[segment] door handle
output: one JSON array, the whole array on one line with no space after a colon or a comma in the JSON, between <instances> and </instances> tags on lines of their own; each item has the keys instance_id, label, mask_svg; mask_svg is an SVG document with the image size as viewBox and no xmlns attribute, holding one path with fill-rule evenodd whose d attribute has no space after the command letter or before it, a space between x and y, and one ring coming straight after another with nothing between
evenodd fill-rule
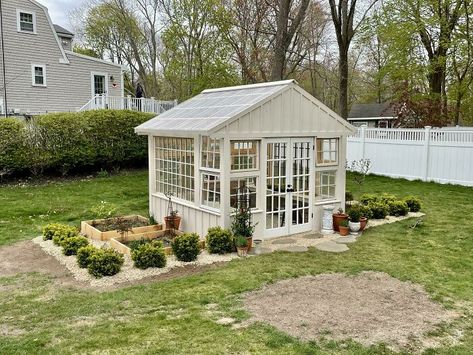
<instances>
[{"instance_id":1,"label":"door handle","mask_svg":"<svg viewBox=\"0 0 473 355\"><path fill-rule=\"evenodd\" d=\"M292 185L287 185L286 192L294 192L294 189Z\"/></svg>"}]
</instances>

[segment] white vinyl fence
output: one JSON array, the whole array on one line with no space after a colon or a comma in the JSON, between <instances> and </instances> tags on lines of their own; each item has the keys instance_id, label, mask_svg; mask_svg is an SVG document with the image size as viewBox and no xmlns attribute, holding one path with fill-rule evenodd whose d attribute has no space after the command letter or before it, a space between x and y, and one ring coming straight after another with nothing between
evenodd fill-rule
<instances>
[{"instance_id":1,"label":"white vinyl fence","mask_svg":"<svg viewBox=\"0 0 473 355\"><path fill-rule=\"evenodd\" d=\"M143 112L160 114L172 108L177 105L177 100L171 101L156 100L155 98L135 98L130 96L124 97L119 97L104 95L95 95L93 98L77 111L95 110L100 109L124 109Z\"/></svg>"},{"instance_id":2,"label":"white vinyl fence","mask_svg":"<svg viewBox=\"0 0 473 355\"><path fill-rule=\"evenodd\" d=\"M371 163L370 173L394 177L400 177L412 180L416 179L469 186L473 186L473 130L451 129L434 129L429 126L424 129L384 129L360 127L356 134L348 137L347 150L347 161L370 159Z\"/></svg>"}]
</instances>

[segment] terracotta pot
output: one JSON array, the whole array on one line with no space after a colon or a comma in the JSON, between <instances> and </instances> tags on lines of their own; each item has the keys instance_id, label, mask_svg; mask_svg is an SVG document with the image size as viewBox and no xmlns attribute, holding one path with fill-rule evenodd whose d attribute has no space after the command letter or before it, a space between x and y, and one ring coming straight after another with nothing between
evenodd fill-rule
<instances>
[{"instance_id":1,"label":"terracotta pot","mask_svg":"<svg viewBox=\"0 0 473 355\"><path fill-rule=\"evenodd\" d=\"M350 228L349 227L339 226L339 230L340 236L347 236L349 234L350 230Z\"/></svg>"},{"instance_id":2,"label":"terracotta pot","mask_svg":"<svg viewBox=\"0 0 473 355\"><path fill-rule=\"evenodd\" d=\"M337 213L335 214L333 214L333 229L338 232L339 232L339 228L341 221L346 220L348 220L348 215L344 213L341 214Z\"/></svg>"},{"instance_id":3,"label":"terracotta pot","mask_svg":"<svg viewBox=\"0 0 473 355\"><path fill-rule=\"evenodd\" d=\"M238 256L242 257L246 257L248 252L247 247L237 247L237 252Z\"/></svg>"},{"instance_id":4,"label":"terracotta pot","mask_svg":"<svg viewBox=\"0 0 473 355\"><path fill-rule=\"evenodd\" d=\"M250 252L252 248L252 244L253 238L251 237L247 237L248 244L247 245L247 251Z\"/></svg>"},{"instance_id":5,"label":"terracotta pot","mask_svg":"<svg viewBox=\"0 0 473 355\"><path fill-rule=\"evenodd\" d=\"M365 228L368 222L368 218L364 217L361 217L360 220L360 231L363 231Z\"/></svg>"},{"instance_id":6,"label":"terracotta pot","mask_svg":"<svg viewBox=\"0 0 473 355\"><path fill-rule=\"evenodd\" d=\"M181 221L181 217L179 216L167 216L163 219L165 220L166 229L172 229L179 230L180 223Z\"/></svg>"}]
</instances>

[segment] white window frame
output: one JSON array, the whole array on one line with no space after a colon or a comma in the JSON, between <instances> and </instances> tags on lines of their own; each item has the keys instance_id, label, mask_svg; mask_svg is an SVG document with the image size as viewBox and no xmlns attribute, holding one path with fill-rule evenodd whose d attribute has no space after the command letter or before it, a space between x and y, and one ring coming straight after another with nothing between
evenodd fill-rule
<instances>
[{"instance_id":1,"label":"white window frame","mask_svg":"<svg viewBox=\"0 0 473 355\"><path fill-rule=\"evenodd\" d=\"M247 173L241 174L233 174L233 172L230 176L228 194L229 192L229 199L230 207L229 205L230 210L235 208L231 205L231 196L232 198L231 189L231 181L235 179L245 179L254 178L255 180L255 191L254 193L256 198L255 201L255 206L250 208L251 211L255 211L258 210L259 202L259 187L260 175L258 174L251 174Z\"/></svg>"},{"instance_id":2,"label":"white window frame","mask_svg":"<svg viewBox=\"0 0 473 355\"><path fill-rule=\"evenodd\" d=\"M201 136L199 137L199 141L198 150L195 154L199 157L198 178L200 188L196 196L199 202L199 207L204 210L208 210L214 212L220 213L222 206L222 197L224 192L222 190L222 181L221 168L223 163L222 159L223 145L224 144L222 139L218 139L211 136ZM218 191L220 198L220 207L216 208L215 207L204 204L203 195L202 197L203 189L203 179L205 174L208 175L218 176L220 183L220 190ZM203 143L204 137L206 137L211 140L213 139L219 141L219 145L220 163L219 168L212 168L206 167L202 165L203 147ZM215 152L215 150L212 151Z\"/></svg>"},{"instance_id":3,"label":"white window frame","mask_svg":"<svg viewBox=\"0 0 473 355\"><path fill-rule=\"evenodd\" d=\"M222 154L221 156L222 148L222 143L220 139L217 139L210 136L201 136L200 153L200 161L201 169L203 170L207 170L213 172L220 172L220 168L222 163ZM208 153L206 154L210 154L214 157L213 158L212 160L214 164L216 160L217 155L219 163L217 167L215 167L203 166L203 160L204 152ZM211 145L213 141L219 142L218 143L218 150L213 147L205 147L210 149L204 149L204 138L208 138L208 143Z\"/></svg>"},{"instance_id":4,"label":"white window frame","mask_svg":"<svg viewBox=\"0 0 473 355\"><path fill-rule=\"evenodd\" d=\"M316 167L325 167L338 166L339 162L339 155L340 141L339 137L316 137L315 142L315 161ZM330 140L328 141L335 140L336 142L335 160L334 162L324 163L319 163L318 160L318 152L319 154L317 142L319 140ZM329 150L329 155L332 151L333 150ZM330 147L331 146L331 142L329 142Z\"/></svg>"},{"instance_id":5,"label":"white window frame","mask_svg":"<svg viewBox=\"0 0 473 355\"><path fill-rule=\"evenodd\" d=\"M338 168L330 167L327 168L315 170L314 179L315 180L314 187L314 202L317 203L337 200L337 186ZM319 188L318 190L317 179L317 174L322 174L324 173L333 173L334 175L334 185L333 183L334 192L333 196L327 197L321 197L321 195L317 195ZM321 185L323 184L321 182L320 186L332 186L331 184L327 185ZM321 181L322 182L322 178Z\"/></svg>"},{"instance_id":6,"label":"white window frame","mask_svg":"<svg viewBox=\"0 0 473 355\"><path fill-rule=\"evenodd\" d=\"M17 31L21 33L36 34L37 34L36 18L36 14L34 11L28 10L17 9ZM32 15L33 25L33 31L29 31L23 30L21 28L20 14L22 13Z\"/></svg>"},{"instance_id":7,"label":"white window frame","mask_svg":"<svg viewBox=\"0 0 473 355\"><path fill-rule=\"evenodd\" d=\"M201 208L217 212L220 212L222 205L222 191L221 176L220 172L208 171L202 170L200 173L200 196ZM211 206L204 203L203 193L208 193L213 192L214 194L218 194L219 198L218 206ZM219 181L219 189L214 188L214 190L204 189L204 175L216 177L215 186L217 186L216 181ZM214 198L214 205L215 203L215 196Z\"/></svg>"},{"instance_id":8,"label":"white window frame","mask_svg":"<svg viewBox=\"0 0 473 355\"><path fill-rule=\"evenodd\" d=\"M46 65L44 64L31 64L32 80L32 86L37 87L47 87L47 76ZM43 72L43 84L37 84L36 81L35 68L42 68Z\"/></svg>"},{"instance_id":9,"label":"white window frame","mask_svg":"<svg viewBox=\"0 0 473 355\"><path fill-rule=\"evenodd\" d=\"M95 97L95 85L94 76L104 76L105 78L105 95L108 95L109 91L109 82L108 73L102 72L91 72L91 96L92 98Z\"/></svg>"},{"instance_id":10,"label":"white window frame","mask_svg":"<svg viewBox=\"0 0 473 355\"><path fill-rule=\"evenodd\" d=\"M232 173L248 172L252 172L259 171L260 163L260 158L261 144L259 140L251 139L232 139L230 142L230 168ZM231 167L233 163L232 159L232 155L233 145L236 143L244 143L247 142L251 142L256 144L256 152L255 157L256 161L256 165L254 168L248 169L232 169ZM250 156L248 155L237 155L240 156ZM241 149L240 147L239 152Z\"/></svg>"}]
</instances>

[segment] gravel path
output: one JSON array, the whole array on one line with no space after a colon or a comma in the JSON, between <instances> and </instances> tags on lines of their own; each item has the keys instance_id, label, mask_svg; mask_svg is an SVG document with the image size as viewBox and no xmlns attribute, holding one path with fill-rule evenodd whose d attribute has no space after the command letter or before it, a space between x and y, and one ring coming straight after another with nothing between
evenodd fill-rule
<instances>
[{"instance_id":1,"label":"gravel path","mask_svg":"<svg viewBox=\"0 0 473 355\"><path fill-rule=\"evenodd\" d=\"M167 256L167 266L163 268L150 268L143 270L134 267L130 256L124 254L125 262L120 272L116 275L97 279L92 276L88 273L87 269L83 269L78 266L75 256L66 256L62 254L62 249L49 240L45 242L41 237L33 238L33 243L38 244L44 252L55 258L70 271L76 281L84 282L93 287L108 287L117 284L126 283L164 274L169 272L177 268L182 268L188 266L200 266L229 261L238 257L236 253L224 254L225 255L210 254L206 251L202 251L195 262L183 262L179 261L173 256ZM89 240L95 247L101 247L108 243L100 241Z\"/></svg>"}]
</instances>

